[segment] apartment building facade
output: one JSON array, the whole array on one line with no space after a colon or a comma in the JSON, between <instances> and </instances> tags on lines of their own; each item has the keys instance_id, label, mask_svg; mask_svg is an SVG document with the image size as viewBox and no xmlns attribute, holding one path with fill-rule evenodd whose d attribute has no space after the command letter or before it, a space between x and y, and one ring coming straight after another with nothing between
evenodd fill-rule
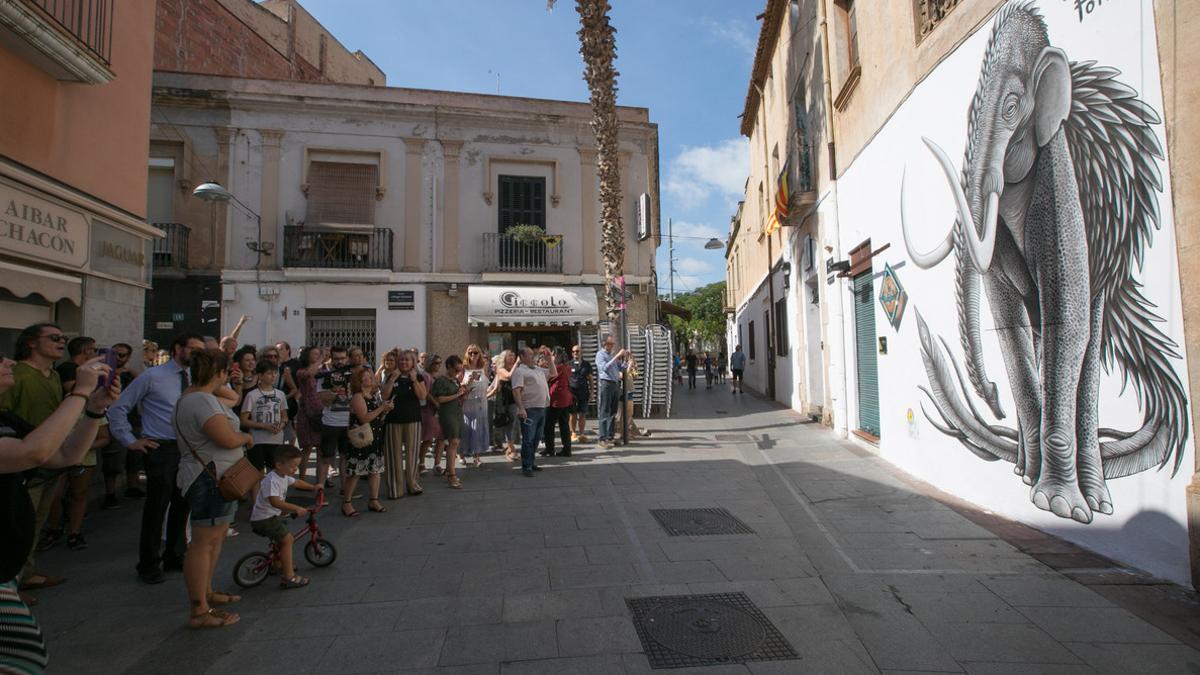
<instances>
[{"instance_id":1,"label":"apartment building facade","mask_svg":"<svg viewBox=\"0 0 1200 675\"><path fill-rule=\"evenodd\" d=\"M835 428L921 479L1000 514L1026 522L1173 581L1194 579L1197 562L1197 487L1188 359L1195 356L1199 267L1191 259L1195 234L1194 147L1196 86L1180 76L1197 58L1176 46L1197 35L1195 21L1180 20L1181 2L1082 3L1041 1L870 3L823 0L821 46L827 62L834 215L819 232L827 260L826 363L830 390L845 400L831 410Z\"/></svg>"},{"instance_id":2,"label":"apartment building facade","mask_svg":"<svg viewBox=\"0 0 1200 675\"><path fill-rule=\"evenodd\" d=\"M372 358L396 345L418 346L456 354L472 341L496 349L529 344L567 344L574 340L573 324L596 322L604 311L596 166L588 104L396 88L220 77L156 72L153 107L178 135L173 145L165 138L154 147L170 149L176 168L212 167L212 175L173 175L188 186L215 179L246 206L207 203L185 194L174 209L188 220L195 255L212 255L220 268L219 324L229 326L243 313L251 317L241 341L256 344L285 340L295 344L343 343L363 345ZM659 240L655 208L639 233L635 225L639 202L658 204L657 129L644 108L621 108L621 153L627 223L625 281L631 293L627 314L636 324L655 321L654 251Z\"/></svg>"},{"instance_id":3,"label":"apartment building facade","mask_svg":"<svg viewBox=\"0 0 1200 675\"><path fill-rule=\"evenodd\" d=\"M8 96L0 112L0 346L9 355L19 330L35 322L54 321L71 335L85 331L103 345L140 340L146 290L149 286L151 241L159 235L146 224L146 183L145 164L155 8L152 0L79 0L73 3L22 0L0 3L0 67Z\"/></svg>"}]
</instances>

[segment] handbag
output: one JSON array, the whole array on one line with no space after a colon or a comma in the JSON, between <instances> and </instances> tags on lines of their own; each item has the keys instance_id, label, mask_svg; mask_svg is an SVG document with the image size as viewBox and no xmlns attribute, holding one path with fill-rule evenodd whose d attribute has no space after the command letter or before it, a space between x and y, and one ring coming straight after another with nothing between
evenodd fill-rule
<instances>
[{"instance_id":1,"label":"handbag","mask_svg":"<svg viewBox=\"0 0 1200 675\"><path fill-rule=\"evenodd\" d=\"M347 434L350 444L355 448L360 449L368 447L373 444L375 439L373 429L369 423L364 423L348 429Z\"/></svg>"},{"instance_id":2,"label":"handbag","mask_svg":"<svg viewBox=\"0 0 1200 675\"><path fill-rule=\"evenodd\" d=\"M512 424L512 419L506 410L497 410L492 419L492 425L497 428L502 428L507 427Z\"/></svg>"},{"instance_id":3,"label":"handbag","mask_svg":"<svg viewBox=\"0 0 1200 675\"><path fill-rule=\"evenodd\" d=\"M263 474L244 456L239 459L218 478L213 462L205 463L185 437L179 430L176 411L176 417L174 426L178 440L184 444L195 458L205 469L216 483L219 492L224 500L231 502L239 501L250 491L252 487L262 479Z\"/></svg>"}]
</instances>

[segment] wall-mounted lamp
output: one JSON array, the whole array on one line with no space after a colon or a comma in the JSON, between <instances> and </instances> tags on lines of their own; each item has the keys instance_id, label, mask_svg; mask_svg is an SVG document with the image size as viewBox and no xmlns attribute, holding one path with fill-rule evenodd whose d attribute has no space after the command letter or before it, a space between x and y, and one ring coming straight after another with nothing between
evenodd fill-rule
<instances>
[{"instance_id":1,"label":"wall-mounted lamp","mask_svg":"<svg viewBox=\"0 0 1200 675\"><path fill-rule=\"evenodd\" d=\"M447 292L450 297L456 297L458 294L458 283L450 283L449 287Z\"/></svg>"},{"instance_id":2,"label":"wall-mounted lamp","mask_svg":"<svg viewBox=\"0 0 1200 675\"><path fill-rule=\"evenodd\" d=\"M260 255L271 255L274 247L274 242L258 241L247 241L246 244L250 250Z\"/></svg>"},{"instance_id":3,"label":"wall-mounted lamp","mask_svg":"<svg viewBox=\"0 0 1200 675\"><path fill-rule=\"evenodd\" d=\"M790 263L785 263L782 269L782 285L784 290L790 289L790 282L792 269Z\"/></svg>"}]
</instances>

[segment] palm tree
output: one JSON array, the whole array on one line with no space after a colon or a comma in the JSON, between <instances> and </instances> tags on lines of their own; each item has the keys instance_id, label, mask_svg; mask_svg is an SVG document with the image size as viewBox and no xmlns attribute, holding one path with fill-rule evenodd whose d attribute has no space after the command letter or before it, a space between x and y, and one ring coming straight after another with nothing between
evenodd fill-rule
<instances>
[{"instance_id":1,"label":"palm tree","mask_svg":"<svg viewBox=\"0 0 1200 675\"><path fill-rule=\"evenodd\" d=\"M609 22L610 4L608 0L576 0L576 8L580 18L580 50L584 63L584 78L588 85L593 113L592 126L597 145L597 164L602 231L601 252L604 264L607 314L610 321L617 321L620 303L624 302L614 280L623 275L624 243L621 208L620 172L618 150L618 121L616 109L615 30ZM556 0L548 0L548 10L553 8Z\"/></svg>"}]
</instances>

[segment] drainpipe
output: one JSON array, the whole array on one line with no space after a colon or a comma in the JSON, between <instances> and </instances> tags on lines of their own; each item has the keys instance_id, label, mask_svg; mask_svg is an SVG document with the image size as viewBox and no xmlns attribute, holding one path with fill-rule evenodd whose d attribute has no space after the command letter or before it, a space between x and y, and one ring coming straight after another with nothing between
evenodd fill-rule
<instances>
[{"instance_id":1,"label":"drainpipe","mask_svg":"<svg viewBox=\"0 0 1200 675\"><path fill-rule=\"evenodd\" d=\"M838 281L831 285L826 285L824 305L827 311L824 346L829 356L826 373L827 381L826 392L830 399L832 410L832 429L839 437L846 438L848 434L848 420L844 312L844 294ZM830 155L830 168L836 165L833 155L835 149L834 140L836 136L831 77L828 18L825 0L816 0L821 37L822 59L822 74L824 81L824 105L826 128L830 131L826 150ZM822 239L828 241L828 255L834 259L840 259L840 233L838 207L837 176L831 173L829 179L834 208L831 217L823 219L825 235ZM833 296L833 302L829 302L831 292Z\"/></svg>"},{"instance_id":2,"label":"drainpipe","mask_svg":"<svg viewBox=\"0 0 1200 675\"><path fill-rule=\"evenodd\" d=\"M774 343L778 336L774 336L775 314L775 301L773 283L773 270L774 266L771 234L767 233L766 237L767 243L767 274L766 279L769 302L767 314L769 318L768 325L763 327L768 338L767 343L767 371L766 393L769 399L775 400L775 350ZM764 178L768 185L771 179L769 163L769 146L766 135L767 129L766 101L763 89L752 81L752 85L758 91L760 98L759 106L762 132L761 136L763 147Z\"/></svg>"}]
</instances>

